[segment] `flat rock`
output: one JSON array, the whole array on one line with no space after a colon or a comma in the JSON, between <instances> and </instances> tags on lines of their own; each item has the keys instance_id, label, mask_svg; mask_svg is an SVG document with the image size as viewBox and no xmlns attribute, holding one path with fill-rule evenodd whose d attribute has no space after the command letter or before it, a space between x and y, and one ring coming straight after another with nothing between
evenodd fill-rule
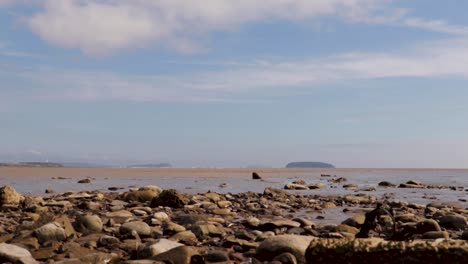
<instances>
[{"instance_id":1,"label":"flat rock","mask_svg":"<svg viewBox=\"0 0 468 264\"><path fill-rule=\"evenodd\" d=\"M147 223L140 221L134 221L132 222L127 222L121 225L119 229L120 234L130 234L134 231L140 236L150 236L151 234L151 229Z\"/></svg>"},{"instance_id":2,"label":"flat rock","mask_svg":"<svg viewBox=\"0 0 468 264\"><path fill-rule=\"evenodd\" d=\"M32 256L30 252L27 250L21 247L14 245L4 243L0 243L0 260L2 263L7 262L26 264L34 264L38 263Z\"/></svg>"},{"instance_id":3,"label":"flat rock","mask_svg":"<svg viewBox=\"0 0 468 264\"><path fill-rule=\"evenodd\" d=\"M145 245L139 250L138 251L138 258L143 259L147 259L165 252L170 250L174 248L183 246L185 245L171 240L165 239L160 239L157 242Z\"/></svg>"}]
</instances>

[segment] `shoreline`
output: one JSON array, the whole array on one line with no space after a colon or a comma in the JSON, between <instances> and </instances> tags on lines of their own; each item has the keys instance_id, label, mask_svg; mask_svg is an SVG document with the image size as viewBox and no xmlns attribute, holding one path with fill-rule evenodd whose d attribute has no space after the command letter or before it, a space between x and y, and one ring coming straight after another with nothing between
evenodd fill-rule
<instances>
[{"instance_id":1,"label":"shoreline","mask_svg":"<svg viewBox=\"0 0 468 264\"><path fill-rule=\"evenodd\" d=\"M405 258L418 259L418 263L440 263L448 260L452 263L461 263L468 258L468 210L460 204L454 203L429 202L425 204L408 203L403 200L387 201L387 196L376 196L371 194L333 195L303 194L283 189L267 188L261 192L242 192L234 194L213 192L204 192L193 194L148 185L110 192L94 191L84 191L53 194L49 196L24 196L6 185L0 189L0 206L3 216L0 221L0 260L22 263L113 263L117 264L176 263L186 264L201 263L266 263L273 260L282 263L328 263L334 259L351 263L374 263L374 252L392 257L390 263L401 263ZM343 211L343 218L335 224L324 218L328 209ZM413 191L424 192L419 185Z\"/></svg>"}]
</instances>

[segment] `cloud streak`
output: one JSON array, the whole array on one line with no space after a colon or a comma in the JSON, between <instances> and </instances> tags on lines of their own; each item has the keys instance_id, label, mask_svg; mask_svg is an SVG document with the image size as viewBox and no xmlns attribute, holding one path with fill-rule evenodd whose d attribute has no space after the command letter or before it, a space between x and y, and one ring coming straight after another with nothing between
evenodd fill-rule
<instances>
[{"instance_id":1,"label":"cloud streak","mask_svg":"<svg viewBox=\"0 0 468 264\"><path fill-rule=\"evenodd\" d=\"M32 88L26 92L17 94L22 97L38 100L61 100L100 101L104 100L117 101L192 101L199 102L247 99L254 97L264 98L275 91L281 94L297 89L312 89L323 84L344 80L357 80L404 77L430 78L439 77L449 77L468 78L468 39L455 39L449 41L429 42L403 51L383 53L350 53L318 58L300 60L239 62L225 65L216 71L202 70L193 74L141 75L117 74L110 72L89 72L29 67L12 71L0 67L0 74L30 83Z\"/></svg>"},{"instance_id":2,"label":"cloud streak","mask_svg":"<svg viewBox=\"0 0 468 264\"><path fill-rule=\"evenodd\" d=\"M399 10L387 10L384 15L374 16L376 12L383 9L387 1L363 0L270 0L267 5L264 0L205 0L202 5L197 1L175 0L110 0L44 0L42 10L24 19L32 31L50 44L66 48L76 48L89 55L107 55L126 49L146 47L153 45L162 45L183 53L192 53L203 49L192 39L217 31L229 31L234 30L246 24L262 21L281 20L304 22L314 18L329 16L337 17L345 21L355 22L377 20L394 20L401 16Z\"/></svg>"}]
</instances>

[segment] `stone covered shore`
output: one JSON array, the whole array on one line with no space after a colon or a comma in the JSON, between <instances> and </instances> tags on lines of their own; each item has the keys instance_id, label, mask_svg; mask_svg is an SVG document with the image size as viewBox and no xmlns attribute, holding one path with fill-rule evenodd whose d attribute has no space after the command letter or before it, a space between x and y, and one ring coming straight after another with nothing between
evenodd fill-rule
<instances>
[{"instance_id":1,"label":"stone covered shore","mask_svg":"<svg viewBox=\"0 0 468 264\"><path fill-rule=\"evenodd\" d=\"M0 190L0 263L124 263L128 264L169 263L372 263L468 263L468 210L458 202L446 203L415 204L402 201L386 201L387 197L380 197L359 193L354 195L330 196L307 195L282 189L266 188L263 193L248 192L235 194L224 194L212 192L186 195L173 190L163 190L157 186L144 186L124 192L99 192L95 191L57 194L44 197L27 197L17 192L10 186L3 186ZM350 215L339 224L316 223L323 211L331 208L336 208ZM288 189L300 189L301 181L284 186ZM407 187L419 188L415 182L409 182ZM305 214L309 217L298 217Z\"/></svg>"}]
</instances>

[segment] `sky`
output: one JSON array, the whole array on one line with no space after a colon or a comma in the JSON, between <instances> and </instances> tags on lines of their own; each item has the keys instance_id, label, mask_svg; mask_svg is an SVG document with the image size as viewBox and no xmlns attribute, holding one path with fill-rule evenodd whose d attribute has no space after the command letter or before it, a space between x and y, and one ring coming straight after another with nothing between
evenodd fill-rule
<instances>
[{"instance_id":1,"label":"sky","mask_svg":"<svg viewBox=\"0 0 468 264\"><path fill-rule=\"evenodd\" d=\"M468 1L385 0L24 0L0 0L0 162L33 161L78 162L113 165L168 162L177 167L240 167L251 166L282 167L292 161L319 161L332 163L338 167L427 168L468 168L468 160Z\"/></svg>"}]
</instances>

